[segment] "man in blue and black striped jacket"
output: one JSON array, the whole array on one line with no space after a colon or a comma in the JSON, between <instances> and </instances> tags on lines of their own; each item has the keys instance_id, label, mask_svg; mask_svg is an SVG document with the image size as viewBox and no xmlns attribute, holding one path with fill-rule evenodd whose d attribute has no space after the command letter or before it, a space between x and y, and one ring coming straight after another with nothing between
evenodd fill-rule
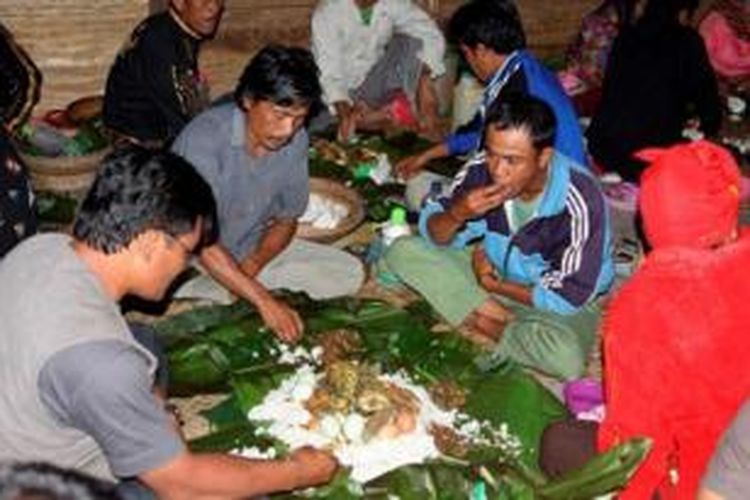
<instances>
[{"instance_id":1,"label":"man in blue and black striped jacket","mask_svg":"<svg viewBox=\"0 0 750 500\"><path fill-rule=\"evenodd\" d=\"M608 291L614 276L610 248L610 234L606 203L595 178L585 168L553 149L555 118L549 106L535 97L517 94L492 105L486 119L484 151L467 164L457 176L449 197L428 201L420 216L420 238L400 239L389 248L386 258L390 267L403 281L420 292L447 320L473 339L493 346L493 359L499 361L509 358L553 376L567 380L582 375L599 317L600 298Z\"/></svg>"}]
</instances>

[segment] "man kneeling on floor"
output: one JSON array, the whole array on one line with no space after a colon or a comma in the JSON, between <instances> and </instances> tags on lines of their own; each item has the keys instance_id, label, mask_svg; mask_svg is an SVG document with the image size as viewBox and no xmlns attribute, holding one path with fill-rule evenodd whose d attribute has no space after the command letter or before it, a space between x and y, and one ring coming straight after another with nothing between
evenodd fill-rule
<instances>
[{"instance_id":1,"label":"man kneeling on floor","mask_svg":"<svg viewBox=\"0 0 750 500\"><path fill-rule=\"evenodd\" d=\"M9 253L0 266L0 434L0 462L21 461L47 462L107 479L138 479L122 485L146 485L158 498L196 497L239 498L307 486L328 480L337 466L328 454L310 449L297 450L286 461L254 461L222 455L189 453L163 401L153 389L157 359L138 342L121 315L117 303L127 293L158 301L174 278L184 270L190 257L217 240L216 206L209 186L186 161L170 153L152 153L137 148L115 152L104 163L75 220L72 238L62 234L42 234L26 240Z\"/></svg>"},{"instance_id":2,"label":"man kneeling on floor","mask_svg":"<svg viewBox=\"0 0 750 500\"><path fill-rule=\"evenodd\" d=\"M533 96L515 95L491 106L486 122L483 154L468 163L455 179L451 196L427 202L420 216L420 238L398 239L385 255L388 265L405 283L419 291L447 321L478 342L492 345L491 365L509 358L552 376L568 380L581 375L595 335L601 297L609 288L613 279L608 218L604 198L594 178L583 167L552 149L556 121L548 105Z\"/></svg>"}]
</instances>

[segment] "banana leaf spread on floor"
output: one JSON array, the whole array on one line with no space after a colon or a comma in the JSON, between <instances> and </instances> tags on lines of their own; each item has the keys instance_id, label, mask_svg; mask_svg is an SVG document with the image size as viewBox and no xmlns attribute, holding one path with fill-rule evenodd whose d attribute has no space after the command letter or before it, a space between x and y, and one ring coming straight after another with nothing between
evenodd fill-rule
<instances>
[{"instance_id":1,"label":"banana leaf spread on floor","mask_svg":"<svg viewBox=\"0 0 750 500\"><path fill-rule=\"evenodd\" d=\"M427 305L419 302L404 310L373 300L340 299L314 302L300 295L286 297L306 319L306 337L296 346L281 345L262 326L262 320L243 304L198 308L163 320L155 326L168 349L172 394L191 395L220 391L232 396L206 414L213 432L190 443L195 451L229 451L250 457L281 457L292 448L306 443L334 451L342 465L342 471L330 485L290 495L324 498L468 498L590 498L623 485L649 447L642 439L628 442L562 478L551 481L537 468L538 440L546 424L565 415L564 407L532 377L510 364L485 373L475 366L476 347L457 336L431 332L436 320Z\"/></svg>"}]
</instances>

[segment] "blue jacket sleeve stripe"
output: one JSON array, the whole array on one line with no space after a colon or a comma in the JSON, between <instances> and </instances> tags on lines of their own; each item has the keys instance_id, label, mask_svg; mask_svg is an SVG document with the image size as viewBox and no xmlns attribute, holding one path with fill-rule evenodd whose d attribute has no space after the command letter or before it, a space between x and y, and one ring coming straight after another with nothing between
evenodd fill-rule
<instances>
[{"instance_id":1,"label":"blue jacket sleeve stripe","mask_svg":"<svg viewBox=\"0 0 750 500\"><path fill-rule=\"evenodd\" d=\"M550 269L541 276L538 284L533 291L532 298L535 306L541 309L548 309L563 314L570 314L596 294L602 264L603 232L605 228L602 220L597 220L595 207L590 207L578 187L571 183L566 200L566 210L570 216L570 242L563 252L559 263L553 263Z\"/></svg>"}]
</instances>

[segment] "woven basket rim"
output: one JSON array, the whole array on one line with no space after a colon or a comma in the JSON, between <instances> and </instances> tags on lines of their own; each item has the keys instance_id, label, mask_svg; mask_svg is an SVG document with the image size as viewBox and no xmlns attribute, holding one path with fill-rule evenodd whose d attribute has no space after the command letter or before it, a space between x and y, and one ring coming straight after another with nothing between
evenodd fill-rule
<instances>
[{"instance_id":1,"label":"woven basket rim","mask_svg":"<svg viewBox=\"0 0 750 500\"><path fill-rule=\"evenodd\" d=\"M321 243L331 243L354 231L363 221L365 217L364 201L356 191L338 182L328 179L316 177L310 177L309 182L310 193L315 193L333 199L338 202L346 204L349 209L349 213L335 229L326 229L316 228L309 224L298 224L296 236L300 238Z\"/></svg>"},{"instance_id":2,"label":"woven basket rim","mask_svg":"<svg viewBox=\"0 0 750 500\"><path fill-rule=\"evenodd\" d=\"M112 146L107 146L103 148L88 154L77 156L59 156L55 157L31 155L20 150L17 152L32 173L42 176L55 177L64 177L95 172L104 157L112 151Z\"/></svg>"}]
</instances>

